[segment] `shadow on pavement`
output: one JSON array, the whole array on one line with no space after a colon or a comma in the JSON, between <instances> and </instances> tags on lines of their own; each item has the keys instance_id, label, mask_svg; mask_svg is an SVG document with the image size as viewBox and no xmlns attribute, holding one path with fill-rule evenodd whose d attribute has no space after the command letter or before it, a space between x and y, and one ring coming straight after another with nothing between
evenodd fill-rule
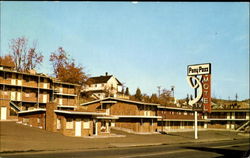
<instances>
[{"instance_id":1,"label":"shadow on pavement","mask_svg":"<svg viewBox=\"0 0 250 158\"><path fill-rule=\"evenodd\" d=\"M233 150L229 149L220 149L216 148L200 147L186 147L184 148L188 149L203 151L212 152L223 155L221 156L215 157L218 158L250 158L250 150L246 151Z\"/></svg>"}]
</instances>

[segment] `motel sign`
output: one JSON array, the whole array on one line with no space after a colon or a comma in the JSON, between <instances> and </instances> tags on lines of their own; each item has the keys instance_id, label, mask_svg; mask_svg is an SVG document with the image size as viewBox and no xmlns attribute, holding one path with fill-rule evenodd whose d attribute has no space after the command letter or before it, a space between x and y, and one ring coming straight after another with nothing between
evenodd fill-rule
<instances>
[{"instance_id":1,"label":"motel sign","mask_svg":"<svg viewBox=\"0 0 250 158\"><path fill-rule=\"evenodd\" d=\"M203 64L189 65L187 67L187 80L190 86L191 87L195 89L195 97L194 99L189 101L188 104L192 106L193 106L194 109L201 109L205 112L211 112L211 63L205 63L207 64ZM199 106L198 102L202 101L203 109Z\"/></svg>"}]
</instances>

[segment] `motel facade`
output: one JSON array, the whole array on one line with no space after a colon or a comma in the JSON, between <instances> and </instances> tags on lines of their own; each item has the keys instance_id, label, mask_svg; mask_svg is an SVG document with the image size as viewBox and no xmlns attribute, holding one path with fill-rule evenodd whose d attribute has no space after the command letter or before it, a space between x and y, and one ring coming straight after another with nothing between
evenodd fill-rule
<instances>
[{"instance_id":1,"label":"motel facade","mask_svg":"<svg viewBox=\"0 0 250 158\"><path fill-rule=\"evenodd\" d=\"M53 132L58 132L67 136L81 136L112 135L112 129L122 130L127 132L140 134L151 133L157 133L163 131L167 132L170 131L190 129L194 128L194 113L192 109L173 106L164 106L159 104L140 102L114 96L103 97L100 93L100 99L79 104L79 85L62 82L55 78L50 77L44 74L40 74L33 71L27 72L19 72L1 67L0 72L0 108L1 120L5 120L18 119L18 122L26 125L39 128ZM211 113L198 112L198 125L200 129L211 129L238 130L245 126L249 126L249 108L244 109L212 109ZM114 83L118 86L121 86L120 82L112 76L101 76L106 80L92 82L93 85L87 88L97 88L101 85L105 86L105 83ZM115 90L120 90L117 86Z\"/></svg>"}]
</instances>

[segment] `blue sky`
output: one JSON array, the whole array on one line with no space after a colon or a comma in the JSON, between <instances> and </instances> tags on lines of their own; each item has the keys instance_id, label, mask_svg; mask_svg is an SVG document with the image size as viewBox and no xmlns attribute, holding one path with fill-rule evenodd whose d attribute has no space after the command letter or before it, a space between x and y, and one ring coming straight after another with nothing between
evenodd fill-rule
<instances>
[{"instance_id":1,"label":"blue sky","mask_svg":"<svg viewBox=\"0 0 250 158\"><path fill-rule=\"evenodd\" d=\"M61 45L77 63L85 67L86 73L95 76L103 75L107 72L114 75L130 89L130 93L134 93L138 86L143 92L148 94L157 93L157 85L170 90L171 85L175 85L175 95L178 99L186 97L187 93L192 94L193 90L189 86L186 80L186 67L191 64L208 63L212 63L212 96L223 99L234 98L237 92L240 100L249 98L249 3L231 2L220 3L210 2L205 3L161 2L141 2L137 3L125 2L1 2L1 55L6 55L9 51L8 43L11 39L23 36L27 37L31 44L33 40L38 40L38 49L42 52L45 57L43 65L39 66L39 71L52 75L52 67L49 62L49 55Z\"/></svg>"}]
</instances>

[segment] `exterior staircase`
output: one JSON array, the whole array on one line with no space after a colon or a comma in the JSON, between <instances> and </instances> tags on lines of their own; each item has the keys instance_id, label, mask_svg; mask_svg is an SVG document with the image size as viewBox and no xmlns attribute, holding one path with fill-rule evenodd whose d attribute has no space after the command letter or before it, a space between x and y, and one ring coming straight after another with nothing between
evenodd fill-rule
<instances>
[{"instance_id":1,"label":"exterior staircase","mask_svg":"<svg viewBox=\"0 0 250 158\"><path fill-rule=\"evenodd\" d=\"M10 101L10 106L11 106L18 112L22 110L14 103L14 102Z\"/></svg>"},{"instance_id":2,"label":"exterior staircase","mask_svg":"<svg viewBox=\"0 0 250 158\"><path fill-rule=\"evenodd\" d=\"M248 121L246 122L238 128L237 127L236 131L244 131L248 128L249 128L250 121Z\"/></svg>"}]
</instances>

